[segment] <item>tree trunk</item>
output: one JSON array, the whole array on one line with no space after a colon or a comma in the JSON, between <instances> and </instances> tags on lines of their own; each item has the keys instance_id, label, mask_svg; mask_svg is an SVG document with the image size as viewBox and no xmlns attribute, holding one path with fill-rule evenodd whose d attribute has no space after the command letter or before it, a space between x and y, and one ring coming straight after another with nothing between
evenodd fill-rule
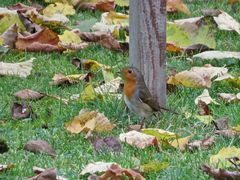
<instances>
[{"instance_id":1,"label":"tree trunk","mask_svg":"<svg viewBox=\"0 0 240 180\"><path fill-rule=\"evenodd\" d=\"M166 35L166 0L130 0L130 61L130 65L132 65L140 70L144 76L145 82L151 93L158 101L161 106L166 106L166 86L165 67Z\"/></svg>"}]
</instances>

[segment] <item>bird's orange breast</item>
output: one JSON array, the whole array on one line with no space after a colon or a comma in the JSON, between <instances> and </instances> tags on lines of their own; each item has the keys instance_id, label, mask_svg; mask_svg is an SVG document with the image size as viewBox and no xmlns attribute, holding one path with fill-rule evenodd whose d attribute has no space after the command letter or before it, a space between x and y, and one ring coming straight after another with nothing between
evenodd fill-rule
<instances>
[{"instance_id":1,"label":"bird's orange breast","mask_svg":"<svg viewBox=\"0 0 240 180\"><path fill-rule=\"evenodd\" d=\"M127 99L131 99L133 96L136 89L136 81L134 80L130 80L132 81L126 81L124 84L124 90L123 88L124 94L129 98Z\"/></svg>"}]
</instances>

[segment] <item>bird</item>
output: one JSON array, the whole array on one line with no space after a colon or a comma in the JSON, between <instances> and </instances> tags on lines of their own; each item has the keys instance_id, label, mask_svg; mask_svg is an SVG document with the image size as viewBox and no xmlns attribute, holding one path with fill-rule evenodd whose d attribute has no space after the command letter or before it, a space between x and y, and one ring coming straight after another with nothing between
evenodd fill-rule
<instances>
[{"instance_id":1,"label":"bird","mask_svg":"<svg viewBox=\"0 0 240 180\"><path fill-rule=\"evenodd\" d=\"M137 115L141 117L141 119L140 123L141 127L144 126L144 119L150 116L155 112L161 112L161 110L171 111L171 110L164 107L161 107L158 103L153 97L146 85L143 76L139 70L137 68L133 67L126 67L122 69L121 74L124 82L123 91L123 96L125 103L129 109Z\"/></svg>"}]
</instances>

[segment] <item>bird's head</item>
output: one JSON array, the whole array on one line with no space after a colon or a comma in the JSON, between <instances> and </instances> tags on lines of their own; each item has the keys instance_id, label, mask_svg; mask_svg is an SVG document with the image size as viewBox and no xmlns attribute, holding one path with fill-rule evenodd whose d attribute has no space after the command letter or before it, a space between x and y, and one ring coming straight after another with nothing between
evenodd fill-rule
<instances>
[{"instance_id":1,"label":"bird's head","mask_svg":"<svg viewBox=\"0 0 240 180\"><path fill-rule=\"evenodd\" d=\"M142 75L141 73L137 68L133 67L125 67L121 72L122 76L125 81L137 81L141 79L142 79Z\"/></svg>"}]
</instances>

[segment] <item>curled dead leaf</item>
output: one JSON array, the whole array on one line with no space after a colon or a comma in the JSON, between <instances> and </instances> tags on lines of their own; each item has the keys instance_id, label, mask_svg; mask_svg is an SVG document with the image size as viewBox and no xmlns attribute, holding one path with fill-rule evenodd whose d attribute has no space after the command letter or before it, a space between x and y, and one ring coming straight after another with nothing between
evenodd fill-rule
<instances>
[{"instance_id":1,"label":"curled dead leaf","mask_svg":"<svg viewBox=\"0 0 240 180\"><path fill-rule=\"evenodd\" d=\"M34 91L30 89L23 89L25 90L21 90L15 93L14 92L14 96L23 100L38 100L44 97L45 95L41 93Z\"/></svg>"},{"instance_id":2,"label":"curled dead leaf","mask_svg":"<svg viewBox=\"0 0 240 180\"><path fill-rule=\"evenodd\" d=\"M36 153L45 153L50 155L54 157L56 156L56 152L55 151L52 147L47 141L41 140L29 140L24 146L24 150Z\"/></svg>"},{"instance_id":3,"label":"curled dead leaf","mask_svg":"<svg viewBox=\"0 0 240 180\"><path fill-rule=\"evenodd\" d=\"M120 141L125 142L133 146L137 146L135 147L142 149L149 146L156 146L157 150L160 150L158 142L156 137L151 135L148 135L134 130L129 132L120 134L119 137Z\"/></svg>"},{"instance_id":4,"label":"curled dead leaf","mask_svg":"<svg viewBox=\"0 0 240 180\"><path fill-rule=\"evenodd\" d=\"M190 143L187 144L189 145L187 145L189 149L193 150L194 149L206 149L210 147L211 145L215 143L215 138L213 137L209 137L207 138L206 138L202 140L196 140Z\"/></svg>"},{"instance_id":5,"label":"curled dead leaf","mask_svg":"<svg viewBox=\"0 0 240 180\"><path fill-rule=\"evenodd\" d=\"M28 118L30 117L32 113L32 109L31 106L28 105L24 103L23 104L15 103L14 103L11 110L12 110L12 119L16 120L19 119L23 119Z\"/></svg>"}]
</instances>

